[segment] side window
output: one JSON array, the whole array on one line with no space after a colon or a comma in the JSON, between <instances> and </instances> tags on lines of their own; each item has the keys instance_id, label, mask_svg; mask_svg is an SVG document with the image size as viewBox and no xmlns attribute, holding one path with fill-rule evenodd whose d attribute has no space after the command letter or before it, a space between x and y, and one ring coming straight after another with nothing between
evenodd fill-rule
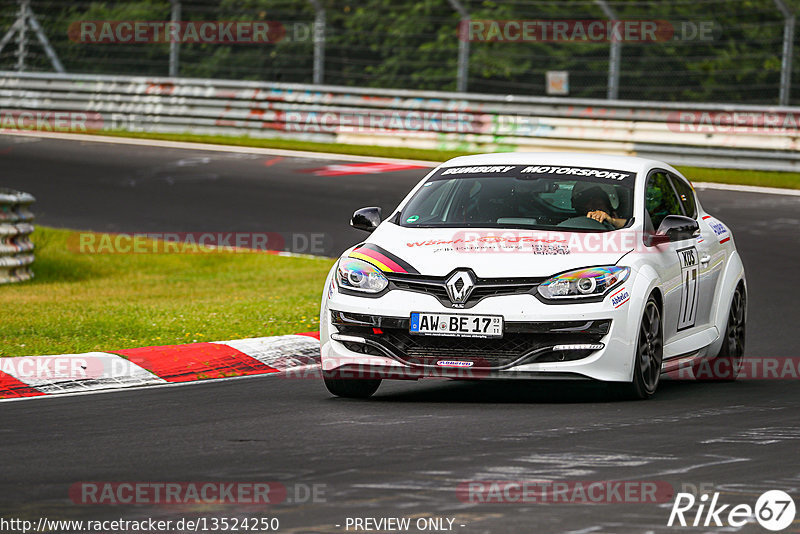
<instances>
[{"instance_id":1,"label":"side window","mask_svg":"<svg viewBox=\"0 0 800 534\"><path fill-rule=\"evenodd\" d=\"M657 230L664 218L668 215L683 215L684 213L680 203L670 183L668 176L662 172L654 172L648 179L646 191L646 196L645 203L648 217L652 224L652 228L648 223L649 230L653 231Z\"/></svg>"},{"instance_id":2,"label":"side window","mask_svg":"<svg viewBox=\"0 0 800 534\"><path fill-rule=\"evenodd\" d=\"M689 184L684 180L674 175L671 175L672 181L678 194L680 200L685 212L686 216L696 218L697 214L696 204L694 192Z\"/></svg>"}]
</instances>

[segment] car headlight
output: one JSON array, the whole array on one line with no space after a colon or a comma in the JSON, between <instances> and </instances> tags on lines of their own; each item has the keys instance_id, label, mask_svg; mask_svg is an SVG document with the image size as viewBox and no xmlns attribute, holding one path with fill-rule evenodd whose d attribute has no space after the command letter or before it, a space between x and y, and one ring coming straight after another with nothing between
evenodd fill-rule
<instances>
[{"instance_id":1,"label":"car headlight","mask_svg":"<svg viewBox=\"0 0 800 534\"><path fill-rule=\"evenodd\" d=\"M611 289L625 281L630 273L630 267L607 266L609 267L600 267L586 268L557 275L543 282L538 288L539 293L546 299L578 299L602 296Z\"/></svg>"},{"instance_id":2,"label":"car headlight","mask_svg":"<svg viewBox=\"0 0 800 534\"><path fill-rule=\"evenodd\" d=\"M367 293L379 293L385 289L388 285L388 280L379 269L368 263L362 260L351 258L342 258L338 264L336 281L339 288Z\"/></svg>"}]
</instances>

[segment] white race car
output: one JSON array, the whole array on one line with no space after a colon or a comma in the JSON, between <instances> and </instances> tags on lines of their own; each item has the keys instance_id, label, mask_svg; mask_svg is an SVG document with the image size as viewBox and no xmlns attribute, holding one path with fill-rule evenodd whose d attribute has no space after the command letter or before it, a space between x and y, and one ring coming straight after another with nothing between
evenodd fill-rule
<instances>
[{"instance_id":1,"label":"white race car","mask_svg":"<svg viewBox=\"0 0 800 534\"><path fill-rule=\"evenodd\" d=\"M328 275L321 305L321 360L326 386L335 396L369 397L384 379L452 378L457 379L589 379L614 383L636 398L648 398L655 392L662 374L689 367L710 369L712 379L735 380L744 354L747 289L744 270L729 227L703 210L688 180L663 162L631 157L560 153L508 153L459 157L440 165L424 178L382 223L379 207L356 210L350 225L372 233L366 241L346 251Z\"/></svg>"}]
</instances>

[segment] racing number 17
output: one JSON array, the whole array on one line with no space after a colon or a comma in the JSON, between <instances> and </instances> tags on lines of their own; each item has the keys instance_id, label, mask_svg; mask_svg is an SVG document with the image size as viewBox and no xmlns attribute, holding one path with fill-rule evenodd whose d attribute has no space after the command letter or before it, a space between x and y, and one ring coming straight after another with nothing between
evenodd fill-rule
<instances>
[{"instance_id":1,"label":"racing number 17","mask_svg":"<svg viewBox=\"0 0 800 534\"><path fill-rule=\"evenodd\" d=\"M681 267L681 302L679 311L678 326L678 331L692 327L696 324L697 308L697 301L699 294L699 286L698 281L699 275L698 254L695 246L677 251Z\"/></svg>"}]
</instances>

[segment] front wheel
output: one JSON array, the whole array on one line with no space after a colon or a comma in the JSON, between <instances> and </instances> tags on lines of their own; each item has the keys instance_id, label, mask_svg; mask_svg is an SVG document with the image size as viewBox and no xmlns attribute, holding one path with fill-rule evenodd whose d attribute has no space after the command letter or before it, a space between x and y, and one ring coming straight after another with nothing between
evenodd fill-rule
<instances>
[{"instance_id":1,"label":"front wheel","mask_svg":"<svg viewBox=\"0 0 800 534\"><path fill-rule=\"evenodd\" d=\"M633 375L633 381L625 386L626 393L636 399L646 399L652 397L658 386L660 379L663 357L663 334L660 310L655 299L651 296L646 303L641 321L635 352Z\"/></svg>"},{"instance_id":2,"label":"front wheel","mask_svg":"<svg viewBox=\"0 0 800 534\"><path fill-rule=\"evenodd\" d=\"M742 285L735 290L730 309L722 346L717 356L710 361L705 360L696 366L694 370L695 377L700 380L735 381L739 374L742 366L745 349L746 317L746 298Z\"/></svg>"},{"instance_id":3,"label":"front wheel","mask_svg":"<svg viewBox=\"0 0 800 534\"><path fill-rule=\"evenodd\" d=\"M376 392L381 383L381 379L340 378L338 374L334 372L325 372L323 375L324 382L329 392L337 397L352 398L368 398Z\"/></svg>"}]
</instances>

